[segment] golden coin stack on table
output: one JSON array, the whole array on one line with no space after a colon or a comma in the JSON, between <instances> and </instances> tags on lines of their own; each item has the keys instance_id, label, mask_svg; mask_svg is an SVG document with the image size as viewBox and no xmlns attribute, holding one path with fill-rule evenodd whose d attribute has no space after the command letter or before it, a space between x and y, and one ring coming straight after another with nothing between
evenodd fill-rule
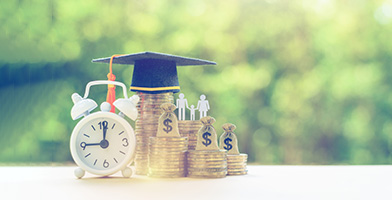
<instances>
[{"instance_id":1,"label":"golden coin stack on table","mask_svg":"<svg viewBox=\"0 0 392 200\"><path fill-rule=\"evenodd\" d=\"M150 137L149 151L148 176L153 177L167 178L184 177L186 176L186 153L188 146L188 141L186 137Z\"/></svg>"},{"instance_id":2,"label":"golden coin stack on table","mask_svg":"<svg viewBox=\"0 0 392 200\"><path fill-rule=\"evenodd\" d=\"M188 152L187 159L187 177L204 178L222 178L226 176L227 172L227 154L226 150L194 150Z\"/></svg>"},{"instance_id":3,"label":"golden coin stack on table","mask_svg":"<svg viewBox=\"0 0 392 200\"><path fill-rule=\"evenodd\" d=\"M197 142L197 135L199 130L202 126L202 123L199 121L201 120L182 120L178 121L178 126L181 137L188 137L188 150L195 150Z\"/></svg>"},{"instance_id":4,"label":"golden coin stack on table","mask_svg":"<svg viewBox=\"0 0 392 200\"><path fill-rule=\"evenodd\" d=\"M229 123L225 123L222 127L224 131L220 138L220 149L226 150L228 151L227 160L227 175L243 175L247 174L247 159L248 155L246 154L240 154L238 147L238 141L234 131L237 127L233 124Z\"/></svg>"},{"instance_id":5,"label":"golden coin stack on table","mask_svg":"<svg viewBox=\"0 0 392 200\"><path fill-rule=\"evenodd\" d=\"M179 133L177 117L173 112L176 108L175 104L169 103L165 103L160 106L163 112L158 121L158 126L157 130L156 137L149 137L148 156L148 176L155 177L168 178L181 177L185 177L186 173L186 152L188 148L188 137L181 137Z\"/></svg>"},{"instance_id":6,"label":"golden coin stack on table","mask_svg":"<svg viewBox=\"0 0 392 200\"><path fill-rule=\"evenodd\" d=\"M160 106L164 103L172 103L174 98L173 97L173 93L168 93L152 94L137 92L140 99L137 106L138 110L138 117L135 124L135 133L137 142L136 147L135 166L136 170L136 174L141 175L146 175L148 171L148 150L149 138L156 136L158 124L158 120L162 113Z\"/></svg>"},{"instance_id":7,"label":"golden coin stack on table","mask_svg":"<svg viewBox=\"0 0 392 200\"><path fill-rule=\"evenodd\" d=\"M200 119L203 125L199 130L197 136L197 142L195 150L188 151L187 160L187 176L191 177L202 178L222 178L226 176L227 172L227 150L221 150L218 148L216 131L212 125L215 121L215 119L209 116L207 116Z\"/></svg>"},{"instance_id":8,"label":"golden coin stack on table","mask_svg":"<svg viewBox=\"0 0 392 200\"><path fill-rule=\"evenodd\" d=\"M248 155L246 154L239 154L235 155L227 155L227 175L243 175L247 174L248 170L247 169L247 159Z\"/></svg>"}]
</instances>

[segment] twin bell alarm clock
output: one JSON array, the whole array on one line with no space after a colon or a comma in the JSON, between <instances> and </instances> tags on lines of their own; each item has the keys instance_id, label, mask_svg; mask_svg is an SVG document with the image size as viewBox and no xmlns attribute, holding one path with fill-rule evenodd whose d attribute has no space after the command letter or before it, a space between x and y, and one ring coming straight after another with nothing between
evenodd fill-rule
<instances>
[{"instance_id":1,"label":"twin bell alarm clock","mask_svg":"<svg viewBox=\"0 0 392 200\"><path fill-rule=\"evenodd\" d=\"M135 121L138 113L136 105L140 98L136 95L129 98L127 96L127 88L123 83L114 81L106 81L102 80L89 82L86 87L85 93L83 98L77 93L72 94L72 98L74 105L71 111L72 120L76 120L83 117L77 124L73 130L70 141L70 148L73 159L79 167L74 171L76 178L82 178L86 171L93 174L101 176L105 176L113 174L121 170L123 177L130 177L133 171L128 167L133 161L135 153L136 140L133 128L124 118L126 116ZM100 112L89 113L97 107L97 103L91 99L87 99L90 87L96 85L113 85L122 86L124 98L117 99L113 104L120 112L118 114L110 112L112 106L107 102L103 102L100 106Z\"/></svg>"}]
</instances>

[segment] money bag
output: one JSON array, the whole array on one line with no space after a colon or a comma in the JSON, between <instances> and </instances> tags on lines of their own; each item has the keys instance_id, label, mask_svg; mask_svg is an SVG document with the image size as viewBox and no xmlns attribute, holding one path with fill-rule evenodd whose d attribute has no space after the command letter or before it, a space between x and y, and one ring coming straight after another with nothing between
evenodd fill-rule
<instances>
[{"instance_id":1,"label":"money bag","mask_svg":"<svg viewBox=\"0 0 392 200\"><path fill-rule=\"evenodd\" d=\"M157 133L156 137L180 137L179 131L178 128L178 122L177 117L173 112L176 108L175 104L169 103L165 103L161 105L161 109L164 111L160 117L158 122L158 126Z\"/></svg>"},{"instance_id":2,"label":"money bag","mask_svg":"<svg viewBox=\"0 0 392 200\"><path fill-rule=\"evenodd\" d=\"M195 150L219 150L217 143L217 135L215 130L213 126L212 125L215 121L214 117L207 116L200 119L203 125L198 131L197 142Z\"/></svg>"},{"instance_id":3,"label":"money bag","mask_svg":"<svg viewBox=\"0 0 392 200\"><path fill-rule=\"evenodd\" d=\"M239 154L237 137L236 136L233 131L237 128L236 127L234 124L227 123L222 126L222 127L225 132L221 135L220 139L219 148L227 150L229 155L235 155Z\"/></svg>"}]
</instances>

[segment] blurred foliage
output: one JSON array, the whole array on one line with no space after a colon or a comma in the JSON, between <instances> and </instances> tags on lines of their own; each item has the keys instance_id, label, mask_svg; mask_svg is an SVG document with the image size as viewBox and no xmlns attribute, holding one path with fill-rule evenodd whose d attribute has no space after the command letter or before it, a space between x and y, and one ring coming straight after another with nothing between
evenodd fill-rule
<instances>
[{"instance_id":1,"label":"blurred foliage","mask_svg":"<svg viewBox=\"0 0 392 200\"><path fill-rule=\"evenodd\" d=\"M236 124L240 151L249 154L249 161L261 164L389 164L392 160L392 77L387 73L392 63L392 0L344 0L293 1L287 0L212 0L170 1L82 0L13 0L0 2L0 92L1 111L0 132L0 163L39 162L63 162L72 161L69 150L69 138L76 121L71 121L70 112L72 105L70 96L74 91L83 94L85 85L92 80L105 79L109 67L104 64L92 64L90 59L120 54L153 51L217 61L218 66L192 67L182 67L178 69L181 88L191 104L196 104L200 94L205 93L212 108L210 114L217 119L215 126L218 133L224 133L220 126L227 121ZM118 81L131 84L132 68L114 64L114 71ZM105 100L106 87L98 87L92 90L91 97L99 103Z\"/></svg>"}]
</instances>

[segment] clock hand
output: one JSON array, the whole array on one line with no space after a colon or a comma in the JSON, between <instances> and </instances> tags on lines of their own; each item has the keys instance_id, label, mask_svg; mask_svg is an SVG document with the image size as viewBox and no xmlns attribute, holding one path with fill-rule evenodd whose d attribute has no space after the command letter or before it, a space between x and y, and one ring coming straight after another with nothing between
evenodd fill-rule
<instances>
[{"instance_id":1,"label":"clock hand","mask_svg":"<svg viewBox=\"0 0 392 200\"><path fill-rule=\"evenodd\" d=\"M103 130L103 140L107 140L105 139L106 137L106 133L108 128L106 127L104 127Z\"/></svg>"},{"instance_id":2,"label":"clock hand","mask_svg":"<svg viewBox=\"0 0 392 200\"><path fill-rule=\"evenodd\" d=\"M84 142L83 141L80 145L83 149L84 151L87 145L88 146L93 146L97 145L97 146L101 144L99 143L88 143L88 144Z\"/></svg>"}]
</instances>

